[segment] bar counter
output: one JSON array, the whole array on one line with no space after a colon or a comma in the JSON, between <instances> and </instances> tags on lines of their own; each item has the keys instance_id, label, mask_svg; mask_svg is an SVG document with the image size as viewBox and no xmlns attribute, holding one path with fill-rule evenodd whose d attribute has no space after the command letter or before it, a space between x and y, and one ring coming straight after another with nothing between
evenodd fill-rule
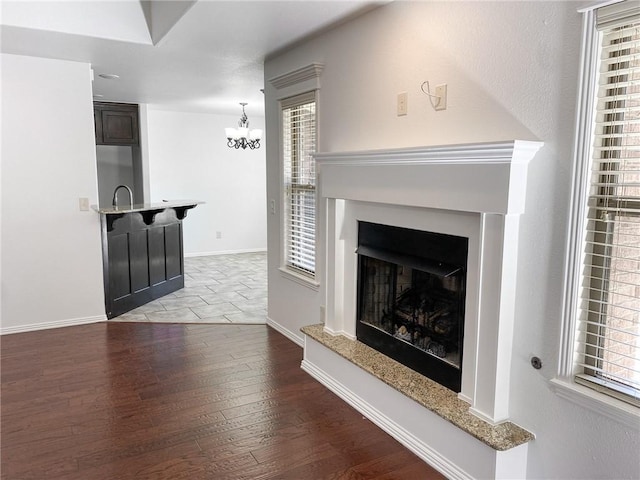
<instances>
[{"instance_id":1,"label":"bar counter","mask_svg":"<svg viewBox=\"0 0 640 480\"><path fill-rule=\"evenodd\" d=\"M112 207L91 207L100 214L101 223L106 316L110 319L184 287L184 267L182 222L189 210L204 202L193 200L177 200L164 202Z\"/></svg>"}]
</instances>

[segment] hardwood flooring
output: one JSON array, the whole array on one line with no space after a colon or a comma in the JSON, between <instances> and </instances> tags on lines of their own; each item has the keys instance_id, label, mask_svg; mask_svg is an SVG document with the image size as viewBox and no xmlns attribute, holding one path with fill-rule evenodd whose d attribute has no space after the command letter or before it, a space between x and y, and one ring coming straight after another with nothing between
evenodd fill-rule
<instances>
[{"instance_id":1,"label":"hardwood flooring","mask_svg":"<svg viewBox=\"0 0 640 480\"><path fill-rule=\"evenodd\" d=\"M61 480L190 479L439 479L443 477L300 369L302 349L266 325L191 325L112 322L1 336L1 420L0 447L2 480L52 479Z\"/></svg>"}]
</instances>

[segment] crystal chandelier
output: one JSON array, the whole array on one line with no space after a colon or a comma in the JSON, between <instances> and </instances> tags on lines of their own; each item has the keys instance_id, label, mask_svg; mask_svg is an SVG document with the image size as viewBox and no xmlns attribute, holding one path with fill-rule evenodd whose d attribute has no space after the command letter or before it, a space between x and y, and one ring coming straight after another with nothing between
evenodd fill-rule
<instances>
[{"instance_id":1,"label":"crystal chandelier","mask_svg":"<svg viewBox=\"0 0 640 480\"><path fill-rule=\"evenodd\" d=\"M238 122L239 128L225 128L225 131L227 139L227 147L238 149L240 148L245 149L248 147L251 149L256 149L260 147L260 141L263 133L261 129L257 129L249 130L249 123L244 107L248 104L241 101L242 111L242 115L240 121Z\"/></svg>"}]
</instances>

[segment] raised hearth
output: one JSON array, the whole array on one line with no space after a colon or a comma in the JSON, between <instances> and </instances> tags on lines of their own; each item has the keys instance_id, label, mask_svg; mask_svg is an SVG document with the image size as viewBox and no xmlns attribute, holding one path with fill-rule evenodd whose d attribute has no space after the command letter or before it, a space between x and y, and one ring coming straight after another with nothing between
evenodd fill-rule
<instances>
[{"instance_id":1,"label":"raised hearth","mask_svg":"<svg viewBox=\"0 0 640 480\"><path fill-rule=\"evenodd\" d=\"M534 438L531 433L510 422L504 422L498 425L492 425L480 420L468 412L468 404L458 399L454 392L413 371L360 342L348 339L342 336L333 336L324 332L322 324L303 327L302 332L400 392L497 451L505 451L527 443Z\"/></svg>"}]
</instances>

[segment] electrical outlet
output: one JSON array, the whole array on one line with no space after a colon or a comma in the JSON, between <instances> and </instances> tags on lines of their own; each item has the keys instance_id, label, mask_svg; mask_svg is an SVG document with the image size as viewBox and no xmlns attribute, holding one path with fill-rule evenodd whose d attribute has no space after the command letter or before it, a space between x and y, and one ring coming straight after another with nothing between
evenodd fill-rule
<instances>
[{"instance_id":1,"label":"electrical outlet","mask_svg":"<svg viewBox=\"0 0 640 480\"><path fill-rule=\"evenodd\" d=\"M276 211L276 204L274 199L271 199L269 203L269 207L270 213L271 215L275 215Z\"/></svg>"},{"instance_id":2,"label":"electrical outlet","mask_svg":"<svg viewBox=\"0 0 640 480\"><path fill-rule=\"evenodd\" d=\"M436 104L435 109L437 111L442 110L446 110L447 106L447 84L442 84L435 87L435 95L439 97Z\"/></svg>"},{"instance_id":3,"label":"electrical outlet","mask_svg":"<svg viewBox=\"0 0 640 480\"><path fill-rule=\"evenodd\" d=\"M80 197L79 200L79 210L82 211L88 211L89 209L89 199L85 197Z\"/></svg>"},{"instance_id":4,"label":"electrical outlet","mask_svg":"<svg viewBox=\"0 0 640 480\"><path fill-rule=\"evenodd\" d=\"M408 107L408 96L407 92L402 92L398 94L397 99L397 116L402 116L407 115Z\"/></svg>"},{"instance_id":5,"label":"electrical outlet","mask_svg":"<svg viewBox=\"0 0 640 480\"><path fill-rule=\"evenodd\" d=\"M216 231L216 239L221 239L222 237L222 232L220 231Z\"/></svg>"}]
</instances>

